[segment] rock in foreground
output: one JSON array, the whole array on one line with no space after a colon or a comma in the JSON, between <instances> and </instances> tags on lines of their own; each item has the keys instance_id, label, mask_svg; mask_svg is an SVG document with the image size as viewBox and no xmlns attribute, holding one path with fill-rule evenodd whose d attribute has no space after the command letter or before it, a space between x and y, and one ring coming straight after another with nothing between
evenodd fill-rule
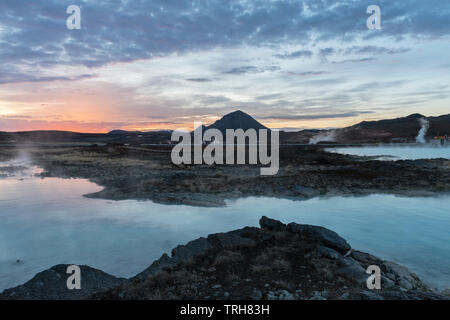
<instances>
[{"instance_id":1,"label":"rock in foreground","mask_svg":"<svg viewBox=\"0 0 450 320\"><path fill-rule=\"evenodd\" d=\"M68 265L61 264L39 273L31 280L20 286L6 290L0 294L0 300L4 299L9 300L77 300L86 299L96 292L101 292L119 285L123 283L127 279L117 278L102 271L86 266L80 266L82 284L80 290L67 290L67 278L71 275L66 273Z\"/></svg>"},{"instance_id":2,"label":"rock in foreground","mask_svg":"<svg viewBox=\"0 0 450 320\"><path fill-rule=\"evenodd\" d=\"M24 285L4 292L2 296L11 299L26 299L30 297L40 299L210 299L251 299L284 300L305 299L316 300L337 299L341 300L356 299L380 300L385 299L448 299L448 296L432 290L415 275L403 267L392 262L384 261L369 254L353 250L348 243L335 232L322 227L292 223L286 225L278 221L264 217L260 221L260 228L249 227L225 233L214 234L192 241L185 245L173 249L171 257L165 254L145 270L129 280L118 279L91 268L82 270L83 282L86 291L77 295L69 293L61 279L55 280L55 267L38 275ZM382 271L381 282L382 290L369 290L366 283L369 276L366 272L369 265L378 265ZM85 277L84 271L94 275L93 270L97 276Z\"/></svg>"},{"instance_id":3,"label":"rock in foreground","mask_svg":"<svg viewBox=\"0 0 450 320\"><path fill-rule=\"evenodd\" d=\"M172 257L165 255L140 274L121 286L95 295L96 299L266 299L279 299L283 300L302 299L322 300L331 299L376 299L444 299L449 298L430 289L416 276L403 267L391 262L384 261L369 254L352 250L347 242L333 231L321 227L291 223L287 226L278 221L264 217L260 221L261 228L245 228L225 233L211 235L206 238L201 238L173 250ZM382 271L382 290L368 290L366 282L369 276L366 272L368 265L378 265Z\"/></svg>"}]
</instances>

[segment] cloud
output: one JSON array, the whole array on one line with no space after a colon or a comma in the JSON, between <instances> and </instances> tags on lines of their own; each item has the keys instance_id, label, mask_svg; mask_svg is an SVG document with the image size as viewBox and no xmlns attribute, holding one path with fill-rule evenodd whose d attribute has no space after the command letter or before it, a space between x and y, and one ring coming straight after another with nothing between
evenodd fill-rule
<instances>
[{"instance_id":1,"label":"cloud","mask_svg":"<svg viewBox=\"0 0 450 320\"><path fill-rule=\"evenodd\" d=\"M231 99L225 96L221 95L193 95L191 98L193 102L199 103L201 105L213 105L231 103L232 101Z\"/></svg>"},{"instance_id":2,"label":"cloud","mask_svg":"<svg viewBox=\"0 0 450 320\"><path fill-rule=\"evenodd\" d=\"M348 0L335 1L329 0L240 1L234 0L186 1L182 0L124 1L100 1L86 0L81 3L82 21L81 30L66 30L65 21L68 16L65 10L74 1L62 0L36 0L32 2L23 0L3 0L0 4L0 62L5 63L30 63L42 66L65 64L81 64L91 68L114 62L125 62L183 52L209 49L220 46L227 47L246 45L255 46L273 46L287 41L309 45L323 41L335 40L350 41L357 38L395 37L435 38L450 35L450 2L438 0L421 1L417 0L405 0L401 1L381 0L376 3L382 8L382 31L371 32L365 27L367 3ZM301 51L278 56L288 59L309 54Z\"/></svg>"},{"instance_id":3,"label":"cloud","mask_svg":"<svg viewBox=\"0 0 450 320\"><path fill-rule=\"evenodd\" d=\"M296 59L302 57L306 57L308 58L312 56L313 54L313 52L309 50L302 50L298 51L295 51L291 53L277 54L273 56L276 57L280 59Z\"/></svg>"},{"instance_id":4,"label":"cloud","mask_svg":"<svg viewBox=\"0 0 450 320\"><path fill-rule=\"evenodd\" d=\"M264 95L256 97L256 100L263 100L261 101L267 100L271 100L279 98L283 96L283 94L281 93L276 93L272 94Z\"/></svg>"},{"instance_id":5,"label":"cloud","mask_svg":"<svg viewBox=\"0 0 450 320\"><path fill-rule=\"evenodd\" d=\"M329 47L330 48L326 48L320 49L319 54L322 57L326 57L335 53L337 51L333 48Z\"/></svg>"},{"instance_id":6,"label":"cloud","mask_svg":"<svg viewBox=\"0 0 450 320\"><path fill-rule=\"evenodd\" d=\"M392 49L376 46L369 45L365 46L354 46L345 50L345 54L372 54L376 55L383 54L398 54L405 53L410 51L412 50L408 48Z\"/></svg>"},{"instance_id":7,"label":"cloud","mask_svg":"<svg viewBox=\"0 0 450 320\"><path fill-rule=\"evenodd\" d=\"M259 69L257 67L253 66L245 66L241 67L237 67L223 73L226 74L230 74L237 75L249 73L258 73L259 71Z\"/></svg>"},{"instance_id":8,"label":"cloud","mask_svg":"<svg viewBox=\"0 0 450 320\"><path fill-rule=\"evenodd\" d=\"M368 57L366 58L352 59L348 59L337 61L333 61L330 63L337 64L353 63L357 63L370 62L375 60L377 59L372 57Z\"/></svg>"},{"instance_id":9,"label":"cloud","mask_svg":"<svg viewBox=\"0 0 450 320\"><path fill-rule=\"evenodd\" d=\"M257 119L263 119L284 120L306 120L327 119L346 118L358 116L362 114L366 114L373 113L372 111L356 111L354 112L341 113L333 114L321 114L299 115L273 115L257 117Z\"/></svg>"},{"instance_id":10,"label":"cloud","mask_svg":"<svg viewBox=\"0 0 450 320\"><path fill-rule=\"evenodd\" d=\"M224 74L237 75L248 74L252 74L268 72L272 72L280 70L281 68L277 66L268 66L261 68L260 68L253 66L243 66L241 67L237 67L225 72L224 73Z\"/></svg>"},{"instance_id":11,"label":"cloud","mask_svg":"<svg viewBox=\"0 0 450 320\"><path fill-rule=\"evenodd\" d=\"M159 116L178 123L194 119L213 118L242 107L254 116L272 114L301 116L346 115L348 110L376 110L381 113L397 112L414 96L414 92L429 91L449 81L449 66L440 62L449 50L450 20L450 2L438 0L406 0L400 1L376 0L382 11L382 30L366 30L367 2L350 0L283 0L277 1L255 0L250 1L192 0L79 1L82 12L82 30L66 30L67 6L74 3L70 0L1 0L0 7L0 115L22 114L45 120L48 115L60 114L60 120L73 119L97 122L106 118L111 122L135 122L148 116ZM437 94L417 97L414 109L425 108L436 114L448 107L448 101L442 101L446 93L435 90ZM407 86L391 84L403 80L408 82ZM346 122L329 120L334 125ZM382 90L370 90L375 85ZM381 112L380 106L389 106Z\"/></svg>"},{"instance_id":12,"label":"cloud","mask_svg":"<svg viewBox=\"0 0 450 320\"><path fill-rule=\"evenodd\" d=\"M190 79L185 79L186 81L195 82L210 82L214 81L212 79L204 78L188 78Z\"/></svg>"},{"instance_id":13,"label":"cloud","mask_svg":"<svg viewBox=\"0 0 450 320\"><path fill-rule=\"evenodd\" d=\"M370 82L359 85L357 87L347 90L347 92L363 92L368 90L372 90L390 88L399 87L409 82L406 80L397 80L395 81L380 82L374 81Z\"/></svg>"},{"instance_id":14,"label":"cloud","mask_svg":"<svg viewBox=\"0 0 450 320\"><path fill-rule=\"evenodd\" d=\"M83 75L68 77L70 76L37 76L24 73L10 73L6 72L0 74L0 84L14 83L27 82L41 82L64 81L73 81L92 78L96 76L90 74L81 74Z\"/></svg>"},{"instance_id":15,"label":"cloud","mask_svg":"<svg viewBox=\"0 0 450 320\"><path fill-rule=\"evenodd\" d=\"M310 76L316 76L326 74L329 72L319 71L307 71L305 72L290 72L287 74L291 75L303 77Z\"/></svg>"}]
</instances>

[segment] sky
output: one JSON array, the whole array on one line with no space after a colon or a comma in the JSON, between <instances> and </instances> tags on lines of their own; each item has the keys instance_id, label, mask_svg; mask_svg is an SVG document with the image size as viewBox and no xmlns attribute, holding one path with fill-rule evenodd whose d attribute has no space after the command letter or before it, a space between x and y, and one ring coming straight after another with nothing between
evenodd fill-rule
<instances>
[{"instance_id":1,"label":"sky","mask_svg":"<svg viewBox=\"0 0 450 320\"><path fill-rule=\"evenodd\" d=\"M208 124L237 109L246 112L268 127L288 130L343 127L363 121L398 117L416 113L432 116L450 113L450 0L370 0L366 1L294 0L114 0L0 0L0 131L51 130L66 130L84 132L107 132L114 129L145 130L192 128L194 120ZM381 30L369 30L366 25L368 5L378 5L381 10ZM81 9L81 29L68 29L66 8L75 4Z\"/></svg>"}]
</instances>

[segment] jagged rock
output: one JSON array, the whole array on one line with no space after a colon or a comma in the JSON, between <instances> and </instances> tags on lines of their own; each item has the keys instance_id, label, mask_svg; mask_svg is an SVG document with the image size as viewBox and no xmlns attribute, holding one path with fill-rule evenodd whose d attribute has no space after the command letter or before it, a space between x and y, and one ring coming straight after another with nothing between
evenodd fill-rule
<instances>
[{"instance_id":1,"label":"jagged rock","mask_svg":"<svg viewBox=\"0 0 450 320\"><path fill-rule=\"evenodd\" d=\"M246 227L246 228L241 229L225 233L212 234L208 236L208 239L213 246L221 248L228 248L240 246L252 246L255 242L251 239L244 237L245 235L259 231L259 229L257 228Z\"/></svg>"},{"instance_id":2,"label":"jagged rock","mask_svg":"<svg viewBox=\"0 0 450 320\"><path fill-rule=\"evenodd\" d=\"M157 273L161 271L165 268L172 267L195 257L214 247L225 248L229 248L237 246L246 246L254 244L254 241L248 238L242 237L245 235L260 230L257 228L253 228L247 227L245 228L225 233L220 233L208 235L208 238L200 238L192 241L184 245L180 245L172 250L172 255L170 258L167 254L163 254L161 258L156 261L149 267L134 277L132 279L147 277Z\"/></svg>"},{"instance_id":3,"label":"jagged rock","mask_svg":"<svg viewBox=\"0 0 450 320\"><path fill-rule=\"evenodd\" d=\"M98 292L106 291L106 290L117 286L125 282L126 279L115 277L104 272L87 266L80 266L81 276L81 289L68 290L67 285L67 280L70 275L66 273L68 265L56 265L49 269L41 272L24 284L17 287L5 290L0 295L0 300L7 300L11 299L18 300L74 300L85 299Z\"/></svg>"},{"instance_id":4,"label":"jagged rock","mask_svg":"<svg viewBox=\"0 0 450 320\"><path fill-rule=\"evenodd\" d=\"M361 263L366 266L373 265L377 265L381 264L382 261L378 258L370 254L354 250L354 251L351 252L350 256Z\"/></svg>"},{"instance_id":5,"label":"jagged rock","mask_svg":"<svg viewBox=\"0 0 450 320\"><path fill-rule=\"evenodd\" d=\"M340 259L339 258L338 262L341 266L336 272L336 273L341 275L350 280L353 280L360 284L365 284L369 276L366 272L366 271L357 261L350 257L344 257Z\"/></svg>"},{"instance_id":6,"label":"jagged rock","mask_svg":"<svg viewBox=\"0 0 450 320\"><path fill-rule=\"evenodd\" d=\"M146 269L140 273L136 275L133 279L142 278L144 278L155 274L161 271L165 268L175 266L176 262L165 253L159 259L155 261Z\"/></svg>"},{"instance_id":7,"label":"jagged rock","mask_svg":"<svg viewBox=\"0 0 450 320\"><path fill-rule=\"evenodd\" d=\"M280 221L268 218L265 216L263 216L259 221L260 227L263 229L278 231L283 231L286 229L286 225L281 222Z\"/></svg>"},{"instance_id":8,"label":"jagged rock","mask_svg":"<svg viewBox=\"0 0 450 320\"><path fill-rule=\"evenodd\" d=\"M208 249L213 248L209 240L203 237L192 241L185 245L178 246L172 250L172 258L176 261L185 261L194 257L202 253Z\"/></svg>"},{"instance_id":9,"label":"jagged rock","mask_svg":"<svg viewBox=\"0 0 450 320\"><path fill-rule=\"evenodd\" d=\"M410 272L408 269L393 262L384 262L381 267L385 270L387 277L394 281L396 281L399 285L407 290L411 290L416 288L423 287L423 285L416 275ZM394 279L392 279L393 277L394 275Z\"/></svg>"},{"instance_id":10,"label":"jagged rock","mask_svg":"<svg viewBox=\"0 0 450 320\"><path fill-rule=\"evenodd\" d=\"M179 263L186 261L202 253L208 249L212 248L211 243L205 238L200 238L190 242L185 245L178 246L172 250L172 257L170 257L166 254L162 254L161 258L152 263L151 266L146 269L134 277L132 278L134 279L147 277L155 274L161 271L165 268L173 267Z\"/></svg>"},{"instance_id":11,"label":"jagged rock","mask_svg":"<svg viewBox=\"0 0 450 320\"><path fill-rule=\"evenodd\" d=\"M296 233L300 235L313 241L316 241L322 243L326 246L331 248L342 254L347 253L351 248L347 241L341 237L335 232L330 230L323 227L318 226L306 225L294 223L287 224L287 230L293 233Z\"/></svg>"},{"instance_id":12,"label":"jagged rock","mask_svg":"<svg viewBox=\"0 0 450 320\"><path fill-rule=\"evenodd\" d=\"M381 278L381 288L384 289L391 289L395 287L395 282L388 278L382 275Z\"/></svg>"},{"instance_id":13,"label":"jagged rock","mask_svg":"<svg viewBox=\"0 0 450 320\"><path fill-rule=\"evenodd\" d=\"M317 251L321 256L334 260L336 260L342 258L342 255L340 254L336 251L330 248L323 246L322 246L317 249Z\"/></svg>"}]
</instances>

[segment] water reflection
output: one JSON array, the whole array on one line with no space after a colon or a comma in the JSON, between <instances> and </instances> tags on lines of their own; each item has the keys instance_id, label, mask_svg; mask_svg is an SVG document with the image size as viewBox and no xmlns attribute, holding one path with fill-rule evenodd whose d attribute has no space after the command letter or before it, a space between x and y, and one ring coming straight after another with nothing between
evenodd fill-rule
<instances>
[{"instance_id":1,"label":"water reflection","mask_svg":"<svg viewBox=\"0 0 450 320\"><path fill-rule=\"evenodd\" d=\"M317 198L306 201L294 201L271 198L246 198L231 202L224 208L201 208L185 206L168 206L146 201L112 201L83 198L83 194L99 191L100 187L85 180L78 179L36 178L21 179L13 178L0 179L0 290L23 283L40 271L60 263L86 264L118 276L129 277L143 270L163 253L168 252L177 245L211 233L222 232L246 226L256 226L260 217L264 215L285 221L320 225L333 229L349 241L353 247L406 265L437 287L450 287L450 216L448 212L450 197L430 198L405 198L386 195L376 195L358 198L350 197ZM19 258L24 263L16 263Z\"/></svg>"},{"instance_id":2,"label":"water reflection","mask_svg":"<svg viewBox=\"0 0 450 320\"><path fill-rule=\"evenodd\" d=\"M326 151L361 156L367 156L376 157L381 160L406 160L429 159L434 159L441 158L450 159L450 147L433 146L429 145L425 146L402 146L383 145L379 146L349 147L328 148Z\"/></svg>"}]
</instances>

